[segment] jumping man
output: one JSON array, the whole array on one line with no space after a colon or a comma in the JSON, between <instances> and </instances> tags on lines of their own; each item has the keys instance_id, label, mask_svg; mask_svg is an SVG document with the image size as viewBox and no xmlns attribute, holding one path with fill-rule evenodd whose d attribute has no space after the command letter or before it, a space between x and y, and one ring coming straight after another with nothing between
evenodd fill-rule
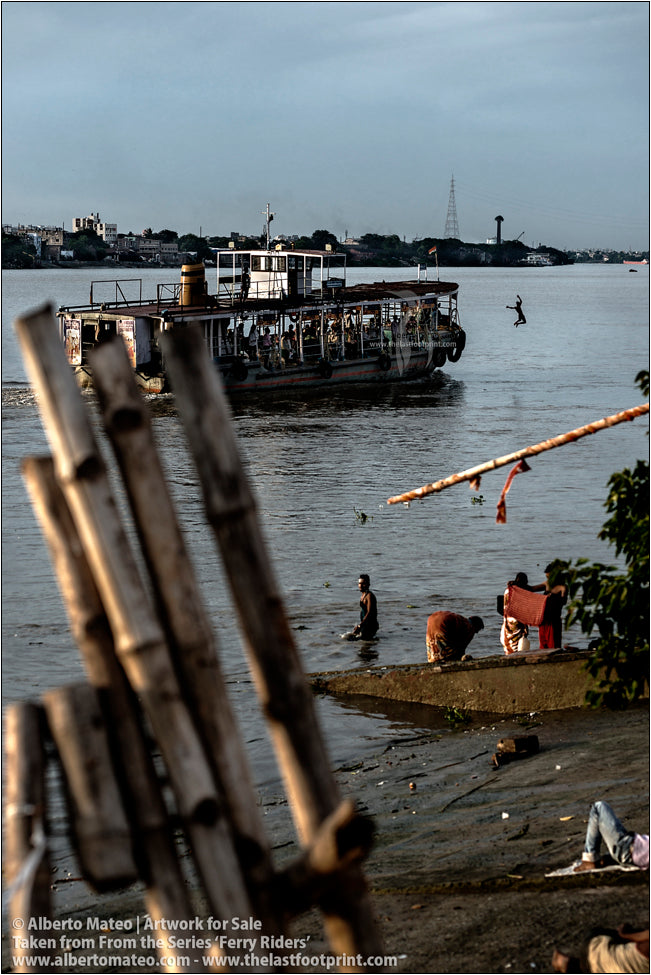
<instances>
[{"instance_id":1,"label":"jumping man","mask_svg":"<svg viewBox=\"0 0 651 975\"><path fill-rule=\"evenodd\" d=\"M522 310L522 300L520 296L516 294L516 302L515 306L506 306L507 309L516 310L518 315L518 319L514 323L515 328L520 324L526 324L526 318Z\"/></svg>"}]
</instances>

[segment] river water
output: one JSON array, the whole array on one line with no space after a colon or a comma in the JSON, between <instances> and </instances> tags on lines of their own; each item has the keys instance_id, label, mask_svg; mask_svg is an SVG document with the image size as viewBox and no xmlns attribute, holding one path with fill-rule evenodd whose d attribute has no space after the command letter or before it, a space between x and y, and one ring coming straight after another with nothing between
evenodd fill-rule
<instances>
[{"instance_id":1,"label":"river water","mask_svg":"<svg viewBox=\"0 0 651 975\"><path fill-rule=\"evenodd\" d=\"M496 597L517 571L527 572L531 582L544 581L543 567L554 557L614 561L614 552L597 539L610 474L648 455L648 422L642 418L531 459L531 472L516 478L507 499L508 524L495 524L495 507L509 468L485 475L478 495L463 484L409 506L386 506L387 498L642 402L633 377L648 364L648 268L630 274L626 266L579 265L559 268L441 269L441 278L460 282L459 308L468 343L459 364L449 364L431 381L362 392L338 391L304 401L261 401L235 407L234 425L257 496L260 515L306 671L424 661L426 617L438 608L482 616L486 625L468 650L477 656L501 652ZM55 306L86 303L91 280L110 275L84 270L3 271L2 377L3 539L2 584L3 702L29 697L82 676L47 553L19 475L21 458L48 450L34 398L27 383L12 325L15 317L50 300ZM252 704L252 691L216 548L205 524L196 478L171 397L151 398L155 434L209 610L220 639L224 666L258 783L274 780L262 722ZM334 764L352 759L379 737L409 735L429 721L426 708L413 713L370 702L367 708L324 699L317 704ZM368 571L379 605L380 639L367 657L339 637L358 619L358 573ZM349 269L348 282L414 277L404 269ZM124 277L143 277L143 292L150 295L156 282L176 280L177 271L123 271ZM521 295L528 324L513 328L515 292ZM583 634L570 632L565 639L586 646Z\"/></svg>"}]
</instances>

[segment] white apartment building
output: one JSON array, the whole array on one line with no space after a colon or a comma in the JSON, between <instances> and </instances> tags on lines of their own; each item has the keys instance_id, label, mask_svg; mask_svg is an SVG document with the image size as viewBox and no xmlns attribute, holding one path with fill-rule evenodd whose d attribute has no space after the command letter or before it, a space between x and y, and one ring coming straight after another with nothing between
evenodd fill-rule
<instances>
[{"instance_id":1,"label":"white apartment building","mask_svg":"<svg viewBox=\"0 0 651 975\"><path fill-rule=\"evenodd\" d=\"M117 240L117 224L101 223L99 213L92 213L86 217L74 217L72 221L72 229L73 233L85 230L91 230L98 234L108 245L114 245Z\"/></svg>"}]
</instances>

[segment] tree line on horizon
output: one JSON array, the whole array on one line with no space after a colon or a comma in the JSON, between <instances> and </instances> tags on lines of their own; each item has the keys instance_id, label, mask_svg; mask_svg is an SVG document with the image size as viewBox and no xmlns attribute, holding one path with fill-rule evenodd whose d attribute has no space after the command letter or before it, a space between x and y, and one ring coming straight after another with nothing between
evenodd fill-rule
<instances>
[{"instance_id":1,"label":"tree line on horizon","mask_svg":"<svg viewBox=\"0 0 651 975\"><path fill-rule=\"evenodd\" d=\"M505 240L501 244L469 243L452 238L425 237L407 241L395 234L384 235L373 233L364 234L353 243L343 244L330 230L318 229L309 236L300 236L287 245L299 250L306 249L324 250L328 244L334 251L346 253L349 266L408 266L437 263L441 266L514 266L525 260L528 253L546 253L554 264L562 265L576 262L605 262L618 263L626 259L649 259L649 253L597 250L570 253L547 245L531 248L518 240ZM157 232L148 227L140 236L130 232L122 237L139 236L177 243L180 254L194 254L198 260L211 261L214 257L211 248L228 248L233 241L231 236L200 236L192 233L181 235L167 228ZM110 246L91 229L65 234L65 248L74 251L76 261L87 263L101 262L112 254ZM37 265L38 259L33 244L21 236L2 233L2 268L28 268ZM265 246L262 238L242 236L236 242L237 249L256 249ZM138 254L125 252L121 259L127 264L143 260Z\"/></svg>"}]
</instances>

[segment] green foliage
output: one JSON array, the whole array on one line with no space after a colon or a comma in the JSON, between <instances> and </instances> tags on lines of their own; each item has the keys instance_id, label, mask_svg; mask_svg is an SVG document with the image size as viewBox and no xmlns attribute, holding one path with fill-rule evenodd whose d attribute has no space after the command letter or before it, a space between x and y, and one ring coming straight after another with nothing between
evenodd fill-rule
<instances>
[{"instance_id":1,"label":"green foliage","mask_svg":"<svg viewBox=\"0 0 651 975\"><path fill-rule=\"evenodd\" d=\"M563 581L568 586L567 627L576 621L586 635L598 634L591 644L592 653L587 665L588 672L597 680L596 689L588 692L586 701L593 706L623 707L643 696L648 676L649 658L649 462L639 459L634 469L625 469L611 475L605 507L609 515L597 537L614 546L616 554L624 558L624 569L580 559L568 563L557 561L550 572L550 582ZM644 392L648 394L649 378L646 372L638 374L636 380Z\"/></svg>"},{"instance_id":2,"label":"green foliage","mask_svg":"<svg viewBox=\"0 0 651 975\"><path fill-rule=\"evenodd\" d=\"M193 234L187 234L178 239L178 248L180 252L193 252L197 254L197 259L200 261L212 258L212 253L206 239Z\"/></svg>"},{"instance_id":3,"label":"green foliage","mask_svg":"<svg viewBox=\"0 0 651 975\"><path fill-rule=\"evenodd\" d=\"M109 246L95 231L89 229L68 235L66 243L68 248L73 250L75 259L79 261L90 262L95 262L102 261L106 256L109 251Z\"/></svg>"},{"instance_id":4,"label":"green foliage","mask_svg":"<svg viewBox=\"0 0 651 975\"><path fill-rule=\"evenodd\" d=\"M470 723L472 719L470 713L466 710L462 708L452 707L446 707L444 710L444 719L454 728L464 726Z\"/></svg>"},{"instance_id":5,"label":"green foliage","mask_svg":"<svg viewBox=\"0 0 651 975\"><path fill-rule=\"evenodd\" d=\"M485 500L483 495L479 494L481 495L471 497L471 504L474 505L483 505Z\"/></svg>"},{"instance_id":6,"label":"green foliage","mask_svg":"<svg viewBox=\"0 0 651 975\"><path fill-rule=\"evenodd\" d=\"M22 269L33 267L36 259L36 252L32 243L17 235L2 233L2 268Z\"/></svg>"},{"instance_id":7,"label":"green foliage","mask_svg":"<svg viewBox=\"0 0 651 975\"><path fill-rule=\"evenodd\" d=\"M330 244L335 251L338 250L338 242L336 236L327 230L315 230L312 235L311 240L311 247L320 250L325 250L326 244Z\"/></svg>"}]
</instances>

